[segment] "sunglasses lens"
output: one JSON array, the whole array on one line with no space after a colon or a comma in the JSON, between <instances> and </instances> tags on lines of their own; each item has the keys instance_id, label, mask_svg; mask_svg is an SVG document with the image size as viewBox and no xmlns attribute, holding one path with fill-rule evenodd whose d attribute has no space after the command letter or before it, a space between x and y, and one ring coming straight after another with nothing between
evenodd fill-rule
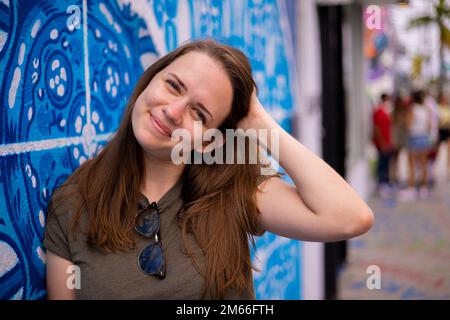
<instances>
[{"instance_id":1,"label":"sunglasses lens","mask_svg":"<svg viewBox=\"0 0 450 320\"><path fill-rule=\"evenodd\" d=\"M139 256L139 266L142 271L150 275L159 275L160 277L164 277L164 262L163 258L162 249L160 245L150 244L149 246L145 247Z\"/></svg>"},{"instance_id":2,"label":"sunglasses lens","mask_svg":"<svg viewBox=\"0 0 450 320\"><path fill-rule=\"evenodd\" d=\"M145 211L141 213L136 217L136 221L135 228L138 233L147 237L151 237L158 232L160 225L159 214L158 216L157 212L151 212Z\"/></svg>"}]
</instances>

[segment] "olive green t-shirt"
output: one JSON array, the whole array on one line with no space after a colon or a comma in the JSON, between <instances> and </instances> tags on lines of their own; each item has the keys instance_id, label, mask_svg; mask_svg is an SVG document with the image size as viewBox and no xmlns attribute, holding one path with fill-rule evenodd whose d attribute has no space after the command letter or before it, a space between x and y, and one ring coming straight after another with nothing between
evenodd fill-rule
<instances>
[{"instance_id":1,"label":"olive green t-shirt","mask_svg":"<svg viewBox=\"0 0 450 320\"><path fill-rule=\"evenodd\" d=\"M138 264L138 256L142 249L150 243L151 239L143 237L136 237L136 247L125 252L105 254L87 244L86 235L82 232L77 233L76 240L69 230L74 212L72 201L80 201L74 198L55 210L50 202L48 207L47 222L43 243L46 249L67 260L79 267L80 288L75 290L77 299L200 299L204 282L203 278L194 266L192 260L185 252L180 228L177 222L177 214L181 208L183 203L181 195L183 181L181 178L157 203L160 213L160 231L163 254L165 259L166 277L161 280L154 276L147 275L140 271ZM193 236L189 235L189 244L201 268L205 266L204 256ZM253 286L250 291L240 295L231 289L224 299L255 299ZM149 206L149 201L144 195L140 193L139 206L143 208ZM83 214L79 222L81 230L85 230L88 222L87 215ZM262 235L265 231L260 226L257 235ZM54 192L66 192L61 187ZM259 178L258 184L264 180Z\"/></svg>"}]
</instances>

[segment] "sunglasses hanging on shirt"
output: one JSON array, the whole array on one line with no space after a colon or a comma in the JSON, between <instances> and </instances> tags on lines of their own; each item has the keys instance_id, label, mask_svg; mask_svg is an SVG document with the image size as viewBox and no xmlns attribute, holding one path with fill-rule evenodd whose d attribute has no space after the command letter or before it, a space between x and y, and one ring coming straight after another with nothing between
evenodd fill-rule
<instances>
[{"instance_id":1,"label":"sunglasses hanging on shirt","mask_svg":"<svg viewBox=\"0 0 450 320\"><path fill-rule=\"evenodd\" d=\"M141 250L138 256L138 265L140 270L145 274L158 277L160 279L164 279L166 275L165 270L165 266L160 233L160 213L156 202L152 202L149 206L143 209L136 215L135 222L135 231L146 238L151 238L152 242Z\"/></svg>"}]
</instances>

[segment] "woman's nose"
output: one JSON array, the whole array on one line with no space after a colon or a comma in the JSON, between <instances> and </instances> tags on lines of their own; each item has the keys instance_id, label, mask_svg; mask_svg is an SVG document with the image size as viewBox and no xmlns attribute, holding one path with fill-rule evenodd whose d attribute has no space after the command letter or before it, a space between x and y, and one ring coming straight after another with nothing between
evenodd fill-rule
<instances>
[{"instance_id":1,"label":"woman's nose","mask_svg":"<svg viewBox=\"0 0 450 320\"><path fill-rule=\"evenodd\" d=\"M180 99L169 104L164 107L163 108L163 112L166 117L170 121L175 125L180 125L182 122L183 115L187 104L184 100Z\"/></svg>"}]
</instances>

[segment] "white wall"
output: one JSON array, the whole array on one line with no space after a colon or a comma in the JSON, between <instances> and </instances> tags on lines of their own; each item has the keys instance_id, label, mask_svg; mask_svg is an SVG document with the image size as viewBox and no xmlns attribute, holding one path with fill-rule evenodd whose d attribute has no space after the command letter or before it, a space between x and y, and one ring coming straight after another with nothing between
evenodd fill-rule
<instances>
[{"instance_id":1,"label":"white wall","mask_svg":"<svg viewBox=\"0 0 450 320\"><path fill-rule=\"evenodd\" d=\"M297 9L297 30L296 34L298 70L299 88L299 98L297 131L301 142L314 153L321 156L322 152L322 142L321 107L320 103L321 93L320 38L318 20L315 0L303 0L298 2ZM302 295L304 299L324 299L324 245L320 243L304 242L302 253Z\"/></svg>"}]
</instances>

